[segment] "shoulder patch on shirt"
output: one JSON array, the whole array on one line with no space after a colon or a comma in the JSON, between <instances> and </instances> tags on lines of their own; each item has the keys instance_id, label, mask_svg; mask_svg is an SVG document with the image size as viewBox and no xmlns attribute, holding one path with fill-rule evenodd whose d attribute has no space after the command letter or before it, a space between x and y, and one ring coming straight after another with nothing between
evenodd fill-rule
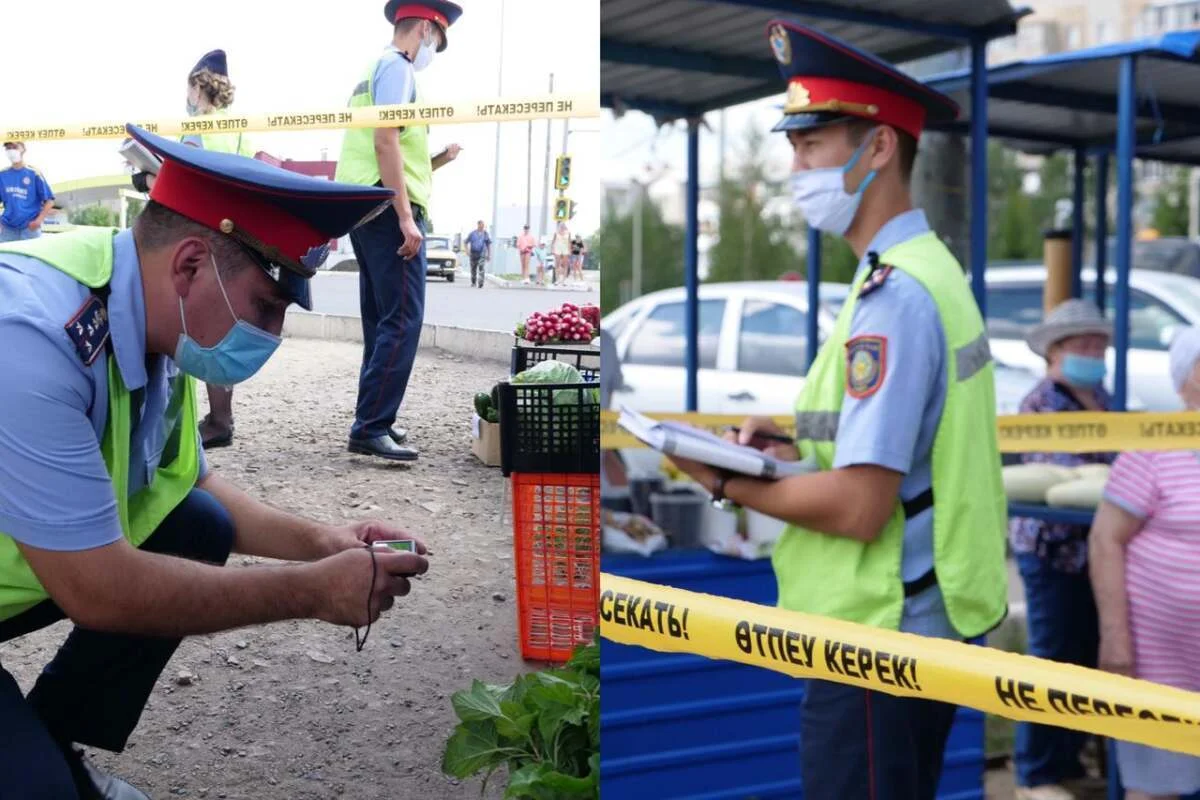
<instances>
[{"instance_id":1,"label":"shoulder patch on shirt","mask_svg":"<svg viewBox=\"0 0 1200 800\"><path fill-rule=\"evenodd\" d=\"M861 399L871 396L880 388L886 376L886 360L887 338L883 336L868 335L856 337L846 343L846 391L852 398Z\"/></svg>"},{"instance_id":2,"label":"shoulder patch on shirt","mask_svg":"<svg viewBox=\"0 0 1200 800\"><path fill-rule=\"evenodd\" d=\"M77 311L70 321L63 328L72 341L81 360L86 366L91 366L103 350L110 334L109 323L106 308L99 298L91 295Z\"/></svg>"},{"instance_id":3,"label":"shoulder patch on shirt","mask_svg":"<svg viewBox=\"0 0 1200 800\"><path fill-rule=\"evenodd\" d=\"M891 266L884 265L874 269L864 282L857 297L862 298L882 287L894 268Z\"/></svg>"}]
</instances>

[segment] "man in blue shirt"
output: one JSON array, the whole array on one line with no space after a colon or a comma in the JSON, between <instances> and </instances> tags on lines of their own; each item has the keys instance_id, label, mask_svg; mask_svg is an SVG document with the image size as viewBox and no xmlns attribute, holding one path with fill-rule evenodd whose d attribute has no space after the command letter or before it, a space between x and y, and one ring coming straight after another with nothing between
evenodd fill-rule
<instances>
[{"instance_id":1,"label":"man in blue shirt","mask_svg":"<svg viewBox=\"0 0 1200 800\"><path fill-rule=\"evenodd\" d=\"M472 285L483 288L485 271L484 264L491 261L491 239L486 231L484 220L479 220L476 229L469 234L466 240L468 247L471 269L471 277Z\"/></svg>"},{"instance_id":2,"label":"man in blue shirt","mask_svg":"<svg viewBox=\"0 0 1200 800\"><path fill-rule=\"evenodd\" d=\"M0 242L37 238L41 235L41 225L53 206L54 195L49 185L40 173L24 163L25 149L23 141L4 142L5 154L12 166L0 172L0 191L4 209L0 221Z\"/></svg>"}]
</instances>

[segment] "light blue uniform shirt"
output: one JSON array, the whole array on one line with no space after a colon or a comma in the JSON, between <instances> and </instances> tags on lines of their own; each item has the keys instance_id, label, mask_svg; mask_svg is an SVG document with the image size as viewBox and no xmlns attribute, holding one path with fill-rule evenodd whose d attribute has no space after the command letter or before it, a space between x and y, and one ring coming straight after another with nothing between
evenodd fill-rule
<instances>
[{"instance_id":1,"label":"light blue uniform shirt","mask_svg":"<svg viewBox=\"0 0 1200 800\"><path fill-rule=\"evenodd\" d=\"M112 484L99 448L108 415L107 354L97 358L91 367L84 365L64 327L90 296L90 290L58 270L30 257L0 253L0 343L0 480L0 531L29 546L70 552L106 545L123 536ZM171 460L178 445L169 441L182 411L183 377L169 357L146 354L146 319L140 269L132 233L124 230L114 238L114 261L108 305L111 342L120 373L134 400L128 494L144 488L162 460ZM200 477L208 470L200 449ZM183 431L182 435L199 436L197 431Z\"/></svg>"},{"instance_id":2,"label":"light blue uniform shirt","mask_svg":"<svg viewBox=\"0 0 1200 800\"><path fill-rule=\"evenodd\" d=\"M415 102L415 71L410 61L393 45L388 45L376 67L373 79L373 104L381 105L405 104Z\"/></svg>"},{"instance_id":3,"label":"light blue uniform shirt","mask_svg":"<svg viewBox=\"0 0 1200 800\"><path fill-rule=\"evenodd\" d=\"M886 338L886 355L881 386L870 396L860 399L845 395L836 440L834 468L866 464L877 465L904 474L900 491L902 500L911 500L932 486L932 447L946 398L945 335L934 299L917 279L895 268L882 286L856 301L849 337L874 336ZM905 600L900 630L930 636L962 638L949 621L940 589L936 586ZM933 568L933 508L906 521L901 570L903 580L910 583ZM930 230L924 212L915 209L893 218L876 235L867 250L878 254ZM860 272L869 268L866 257L859 265Z\"/></svg>"}]
</instances>

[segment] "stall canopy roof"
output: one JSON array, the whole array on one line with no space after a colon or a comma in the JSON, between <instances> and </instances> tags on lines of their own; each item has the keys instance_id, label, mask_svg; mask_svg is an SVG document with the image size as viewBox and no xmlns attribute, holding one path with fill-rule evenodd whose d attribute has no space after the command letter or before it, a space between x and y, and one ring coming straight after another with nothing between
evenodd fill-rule
<instances>
[{"instance_id":1,"label":"stall canopy roof","mask_svg":"<svg viewBox=\"0 0 1200 800\"><path fill-rule=\"evenodd\" d=\"M1014 10L1008 0L859 0L820 2L777 0L601 0L601 69L602 103L606 107L639 109L663 118L686 117L775 94L782 90L777 64L770 55L766 40L766 26L772 18L783 17L815 26L890 61L900 63L962 47L970 38L996 38L1012 34L1025 10Z\"/></svg>"},{"instance_id":2,"label":"stall canopy roof","mask_svg":"<svg viewBox=\"0 0 1200 800\"><path fill-rule=\"evenodd\" d=\"M1200 80L1200 31L1181 31L1152 38L1063 53L997 66L988 70L988 122L990 134L1031 152L1045 152L1063 147L1109 149L1115 147L1120 63L1128 56L1136 57L1138 157L1200 165L1200 95L1194 90ZM967 133L970 117L970 75L966 70L930 78L926 83L954 97L962 106L962 116L942 129Z\"/></svg>"}]
</instances>

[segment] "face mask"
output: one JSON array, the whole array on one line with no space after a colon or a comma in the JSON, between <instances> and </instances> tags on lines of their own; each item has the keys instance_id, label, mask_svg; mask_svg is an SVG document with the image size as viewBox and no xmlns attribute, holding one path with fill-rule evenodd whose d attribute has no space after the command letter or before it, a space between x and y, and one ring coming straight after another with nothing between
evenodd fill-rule
<instances>
[{"instance_id":1,"label":"face mask","mask_svg":"<svg viewBox=\"0 0 1200 800\"><path fill-rule=\"evenodd\" d=\"M793 200L809 225L819 230L842 237L850 226L857 212L864 192L877 174L874 170L868 173L853 195L845 191L845 175L854 167L874 135L873 130L856 150L847 164L841 167L811 169L794 172L791 177Z\"/></svg>"},{"instance_id":2,"label":"face mask","mask_svg":"<svg viewBox=\"0 0 1200 800\"><path fill-rule=\"evenodd\" d=\"M434 43L423 39L421 44L413 61L413 67L415 71L421 71L430 66L433 61L435 53L435 48Z\"/></svg>"},{"instance_id":3,"label":"face mask","mask_svg":"<svg viewBox=\"0 0 1200 800\"><path fill-rule=\"evenodd\" d=\"M281 339L237 318L228 299L214 258L210 255L220 288L228 308L235 320L235 324L219 343L209 348L202 347L187 334L183 308L183 301L180 297L180 311L184 329L179 338L174 358L177 365L182 371L206 383L228 387L248 379L262 367L281 343Z\"/></svg>"},{"instance_id":4,"label":"face mask","mask_svg":"<svg viewBox=\"0 0 1200 800\"><path fill-rule=\"evenodd\" d=\"M20 150L8 149L5 152L8 159L14 165L21 162L23 155Z\"/></svg>"},{"instance_id":5,"label":"face mask","mask_svg":"<svg viewBox=\"0 0 1200 800\"><path fill-rule=\"evenodd\" d=\"M1106 363L1104 359L1089 357L1069 353L1065 355L1061 371L1064 378L1073 385L1084 388L1091 388L1099 385L1106 375Z\"/></svg>"}]
</instances>

